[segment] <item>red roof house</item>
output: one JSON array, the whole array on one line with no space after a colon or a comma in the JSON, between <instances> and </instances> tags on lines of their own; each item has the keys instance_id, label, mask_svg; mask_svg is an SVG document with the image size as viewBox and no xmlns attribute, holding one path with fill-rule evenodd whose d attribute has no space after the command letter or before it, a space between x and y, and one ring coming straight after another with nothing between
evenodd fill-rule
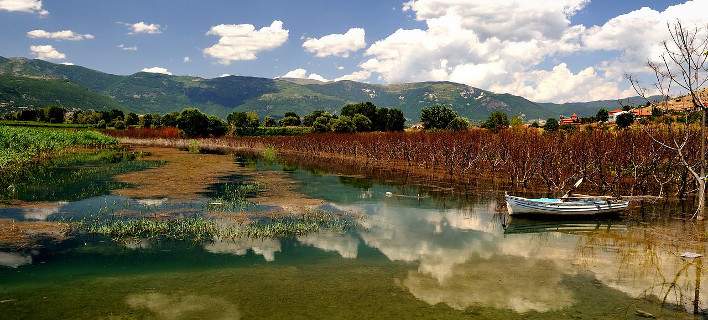
<instances>
[{"instance_id":1,"label":"red roof house","mask_svg":"<svg viewBox=\"0 0 708 320\"><path fill-rule=\"evenodd\" d=\"M568 125L579 124L580 122L580 120L578 116L574 113L571 117L567 118L563 116L560 116L560 119L559 124L562 125Z\"/></svg>"}]
</instances>

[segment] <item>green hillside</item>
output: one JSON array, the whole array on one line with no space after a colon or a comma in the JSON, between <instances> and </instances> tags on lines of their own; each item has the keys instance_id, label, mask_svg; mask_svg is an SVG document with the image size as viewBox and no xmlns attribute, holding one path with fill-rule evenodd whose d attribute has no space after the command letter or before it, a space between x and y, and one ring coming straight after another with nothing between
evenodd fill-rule
<instances>
[{"instance_id":1,"label":"green hillside","mask_svg":"<svg viewBox=\"0 0 708 320\"><path fill-rule=\"evenodd\" d=\"M74 107L91 108L99 110L105 109L118 108L122 107L116 101L104 95L98 94L83 87L65 80L51 80L20 77L5 75L0 75L0 102L4 104L11 104L17 106L40 107L52 104L64 106L68 108Z\"/></svg>"},{"instance_id":2,"label":"green hillside","mask_svg":"<svg viewBox=\"0 0 708 320\"><path fill-rule=\"evenodd\" d=\"M485 119L492 111L502 111L512 115L522 114L529 118L546 118L575 112L581 115L592 115L601 107L613 107L616 103L604 101L564 104L536 103L521 97L508 94L499 94L451 82L427 82L385 85L371 84L349 81L325 82L297 79L272 79L236 76L207 79L197 77L175 76L142 72L126 76L108 74L83 67L57 64L35 59L15 58L8 59L0 57L0 73L3 77L3 85L0 89L0 104L19 106L34 106L59 101L64 104L86 108L114 107L139 113L156 112L163 113L180 110L187 106L195 106L206 112L224 117L234 111L255 111L262 115L281 115L290 110L302 114L321 109L336 113L346 103L369 101L383 107L392 107L401 109L409 120L418 120L422 108L434 104L450 105L460 114L473 120Z\"/></svg>"}]
</instances>

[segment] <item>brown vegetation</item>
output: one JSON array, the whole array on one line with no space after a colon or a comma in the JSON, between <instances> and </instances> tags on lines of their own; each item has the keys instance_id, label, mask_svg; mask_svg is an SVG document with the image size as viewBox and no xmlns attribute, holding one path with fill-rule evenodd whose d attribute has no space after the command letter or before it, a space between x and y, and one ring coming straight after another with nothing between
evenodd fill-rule
<instances>
[{"instance_id":1,"label":"brown vegetation","mask_svg":"<svg viewBox=\"0 0 708 320\"><path fill-rule=\"evenodd\" d=\"M68 235L70 231L70 226L64 223L52 222L30 221L17 221L9 219L0 219L0 246L9 247L19 249L28 248L45 240L54 241L60 241L65 239Z\"/></svg>"},{"instance_id":2,"label":"brown vegetation","mask_svg":"<svg viewBox=\"0 0 708 320\"><path fill-rule=\"evenodd\" d=\"M644 130L634 129L611 132L604 130L565 132L545 134L533 129L508 130L497 133L481 130L471 130L466 132L341 134L318 134L290 137L263 137L208 139L198 141L201 148L224 149L239 151L259 151L272 146L283 157L324 161L331 165L344 162L355 163L359 166L384 168L434 177L441 180L469 183L487 180L505 183L517 189L557 192L567 188L580 178L585 178L584 190L617 195L670 195L682 198L693 191L690 176L671 150L666 149L647 134L646 130L666 141L685 137L679 128L670 130L665 126L655 126ZM127 143L185 147L190 143L184 140L151 139L122 139ZM690 147L686 150L688 161L697 161L699 149ZM691 133L688 145L697 146L698 135Z\"/></svg>"}]
</instances>

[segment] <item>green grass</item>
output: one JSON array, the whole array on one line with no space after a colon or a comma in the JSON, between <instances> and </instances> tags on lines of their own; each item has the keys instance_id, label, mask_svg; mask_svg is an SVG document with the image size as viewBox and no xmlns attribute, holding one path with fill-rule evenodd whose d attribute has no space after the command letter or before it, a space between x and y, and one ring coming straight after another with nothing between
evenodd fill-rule
<instances>
[{"instance_id":1,"label":"green grass","mask_svg":"<svg viewBox=\"0 0 708 320\"><path fill-rule=\"evenodd\" d=\"M1 191L13 191L6 188L12 188L12 182L18 180L29 170L35 167L31 164L43 158L48 158L56 155L67 148L76 147L105 147L118 145L116 139L92 130L74 130L50 128L0 126L0 185Z\"/></svg>"},{"instance_id":2,"label":"green grass","mask_svg":"<svg viewBox=\"0 0 708 320\"><path fill-rule=\"evenodd\" d=\"M94 126L87 124L81 124L59 123L51 123L35 121L28 121L6 120L0 120L0 126L8 126L31 127L37 127L60 128L91 128Z\"/></svg>"},{"instance_id":3,"label":"green grass","mask_svg":"<svg viewBox=\"0 0 708 320\"><path fill-rule=\"evenodd\" d=\"M32 165L22 172L21 176L11 180L0 178L0 199L14 199L26 201L74 201L109 194L111 190L129 187L131 185L114 180L115 175L143 170L159 166L163 162L142 160L142 154L113 149L103 149L96 152L92 151L62 154L43 162L39 165ZM2 190L2 185L12 185L11 190Z\"/></svg>"},{"instance_id":4,"label":"green grass","mask_svg":"<svg viewBox=\"0 0 708 320\"><path fill-rule=\"evenodd\" d=\"M361 217L344 214L331 213L319 210L314 210L299 215L271 218L263 218L234 225L222 226L218 224L212 219L200 216L170 219L141 218L133 219L123 219L110 216L98 215L72 223L74 228L74 233L80 234L84 233L89 234L106 236L116 241L125 241L131 239L164 239L183 240L199 242L212 240L216 238L225 239L255 238L259 239L268 238L287 238L301 236L322 231L326 231L342 233L358 228Z\"/></svg>"},{"instance_id":5,"label":"green grass","mask_svg":"<svg viewBox=\"0 0 708 320\"><path fill-rule=\"evenodd\" d=\"M230 183L225 185L219 196L209 200L205 207L206 210L220 212L240 212L244 210L244 208L252 204L247 198L255 195L263 189L259 184L232 184Z\"/></svg>"}]
</instances>

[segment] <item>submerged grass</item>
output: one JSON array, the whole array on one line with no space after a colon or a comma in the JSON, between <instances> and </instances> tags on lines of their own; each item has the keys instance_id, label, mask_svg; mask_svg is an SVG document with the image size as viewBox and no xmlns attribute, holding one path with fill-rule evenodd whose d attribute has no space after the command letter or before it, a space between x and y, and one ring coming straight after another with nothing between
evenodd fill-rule
<instances>
[{"instance_id":1,"label":"submerged grass","mask_svg":"<svg viewBox=\"0 0 708 320\"><path fill-rule=\"evenodd\" d=\"M276 148L272 146L268 146L263 150L262 155L263 159L268 162L272 163L277 161L277 150Z\"/></svg>"},{"instance_id":2,"label":"submerged grass","mask_svg":"<svg viewBox=\"0 0 708 320\"><path fill-rule=\"evenodd\" d=\"M58 153L69 148L106 147L118 145L116 139L91 130L72 130L30 127L14 127L0 125L0 189L0 193L14 193L13 181L21 180L33 166L31 164L49 156L54 156Z\"/></svg>"},{"instance_id":3,"label":"submerged grass","mask_svg":"<svg viewBox=\"0 0 708 320\"><path fill-rule=\"evenodd\" d=\"M113 177L119 174L153 168L163 164L159 161L149 161L141 160L142 156L140 152L128 152L112 149L95 152L83 152L71 153L52 159L37 166L31 166L25 169L21 176L13 178L0 178L0 182L7 187L0 191L0 200L15 199L26 201L73 201L108 194L111 190L127 186L127 184L115 181Z\"/></svg>"},{"instance_id":4,"label":"submerged grass","mask_svg":"<svg viewBox=\"0 0 708 320\"><path fill-rule=\"evenodd\" d=\"M227 183L224 188L220 193L222 195L212 199L205 205L205 209L209 211L226 212L241 212L248 206L253 204L246 199L255 195L263 189L260 185L255 183L243 184L239 184Z\"/></svg>"},{"instance_id":5,"label":"submerged grass","mask_svg":"<svg viewBox=\"0 0 708 320\"><path fill-rule=\"evenodd\" d=\"M106 236L118 241L140 238L145 239L164 239L185 240L198 242L209 241L214 239L265 238L284 238L295 237L323 231L343 233L358 228L361 218L353 215L327 212L316 210L292 217L263 218L241 223L226 225L219 223L215 220L200 216L171 219L140 218L134 219L104 219L96 217L72 223L74 233L83 233Z\"/></svg>"}]
</instances>

